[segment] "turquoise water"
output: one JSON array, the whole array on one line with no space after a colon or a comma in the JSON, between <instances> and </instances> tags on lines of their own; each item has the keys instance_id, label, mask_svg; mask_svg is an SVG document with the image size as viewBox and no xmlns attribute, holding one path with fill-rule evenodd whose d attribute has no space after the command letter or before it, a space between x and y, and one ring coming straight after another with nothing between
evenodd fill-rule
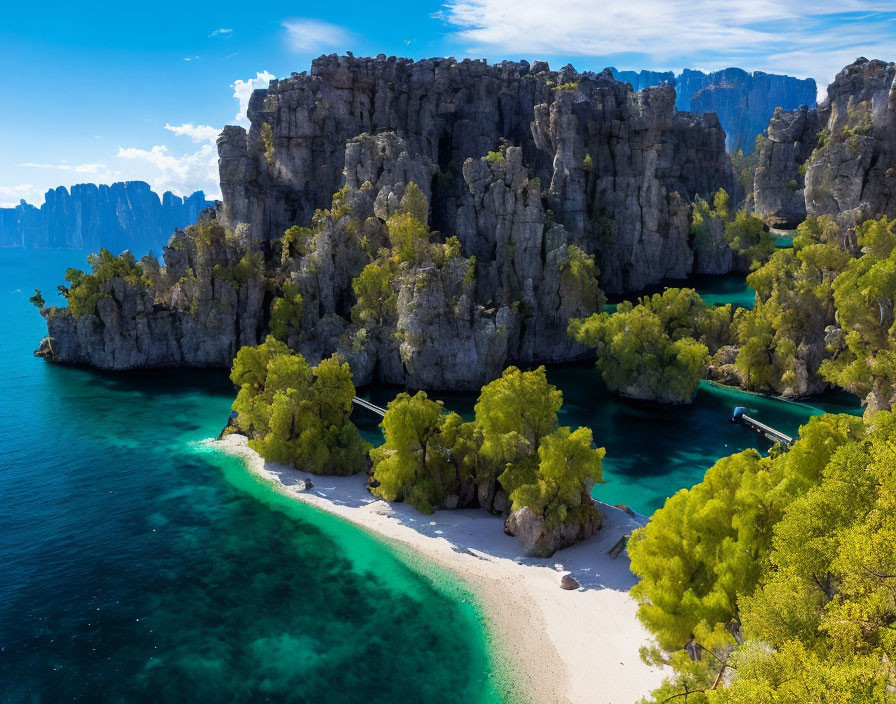
<instances>
[{"instance_id":1,"label":"turquoise water","mask_svg":"<svg viewBox=\"0 0 896 704\"><path fill-rule=\"evenodd\" d=\"M620 398L609 394L592 362L548 367L548 379L562 390L564 403L560 416L561 424L575 427L582 425L592 428L595 443L607 449L603 465L605 483L594 487L593 496L610 504L622 503L647 516L660 507L668 496L701 480L707 468L720 458L750 447L766 452L771 444L761 436L738 425L729 424L728 420L735 406L746 406L749 414L794 437L799 427L812 416L827 412L860 414L862 410L856 397L843 393L826 394L808 403L787 402L702 382L691 407L670 409ZM432 396L443 400L447 408L472 419L476 394L437 393ZM358 414L357 422L370 442L381 442L375 416ZM374 388L361 393L383 406L395 395L396 389Z\"/></svg>"},{"instance_id":2,"label":"turquoise water","mask_svg":"<svg viewBox=\"0 0 896 704\"><path fill-rule=\"evenodd\" d=\"M745 281L746 274L734 272L729 274L713 276L706 275L696 276L686 280L669 279L648 288L641 292L608 296L608 310L615 310L615 305L624 300L636 301L639 297L656 293L661 293L667 288L694 288L709 305L723 305L731 302L736 307L753 308L755 292Z\"/></svg>"},{"instance_id":3,"label":"turquoise water","mask_svg":"<svg viewBox=\"0 0 896 704\"><path fill-rule=\"evenodd\" d=\"M31 355L45 327L27 299L35 286L53 292L66 266L83 266L84 253L0 250L0 352L2 356L0 416L4 430L0 457L0 703L75 702L392 702L497 701L482 622L460 585L432 568L424 574L409 567L392 549L347 524L288 499L251 477L238 461L208 450L198 442L219 432L234 394L224 372L177 371L114 375L49 365Z\"/></svg>"}]
</instances>

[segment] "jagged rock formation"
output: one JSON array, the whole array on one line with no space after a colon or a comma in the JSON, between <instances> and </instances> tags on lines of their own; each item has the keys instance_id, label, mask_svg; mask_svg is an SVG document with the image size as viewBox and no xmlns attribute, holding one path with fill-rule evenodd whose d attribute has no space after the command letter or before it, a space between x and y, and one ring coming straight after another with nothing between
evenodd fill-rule
<instances>
[{"instance_id":1,"label":"jagged rock formation","mask_svg":"<svg viewBox=\"0 0 896 704\"><path fill-rule=\"evenodd\" d=\"M79 184L72 187L70 193L64 186L46 192L44 205L38 208L23 201L15 208L0 208L0 247L9 247L98 250L103 247L115 252L129 250L144 253L152 249L159 251L168 240L173 230L195 222L202 210L213 205L200 190L183 199L166 191L161 198L143 181L115 183L111 185Z\"/></svg>"},{"instance_id":2,"label":"jagged rock formation","mask_svg":"<svg viewBox=\"0 0 896 704\"><path fill-rule=\"evenodd\" d=\"M726 147L732 152L742 149L746 155L752 153L756 137L764 131L776 108L791 110L804 106L815 106L816 86L813 79L799 79L789 76L758 72L749 73L738 68L730 68L710 73L687 69L677 76L671 72L642 71L638 72L611 69L618 80L631 83L636 90L658 85L673 85L677 92L676 107L680 110L698 113L715 112L726 134Z\"/></svg>"},{"instance_id":3,"label":"jagged rock formation","mask_svg":"<svg viewBox=\"0 0 896 704\"><path fill-rule=\"evenodd\" d=\"M689 230L690 202L733 184L723 133L715 117L677 112L671 86L635 92L609 75L549 70L545 63L507 62L492 66L480 61L376 59L329 56L313 61L311 75L296 74L254 94L248 111L252 128L227 127L219 139L221 185L224 199L215 216L216 234L203 246L198 232L176 235L157 280L152 307L130 305L131 288L102 290L104 313L67 319L68 313L48 309L50 358L121 369L135 366L229 364L238 345L256 343L268 331L271 299L281 296L288 281L301 294L301 309L282 335L313 362L335 351L350 361L357 384L377 380L420 388L476 388L498 375L506 364L573 360L588 352L565 334L568 318L586 316L601 307L592 254L601 270L600 285L612 291L636 290L667 277L687 277L694 269L695 251L707 245L693 242ZM429 202L429 212L419 214L436 232L433 249L412 256L382 255L391 246L387 220L406 209L412 181ZM353 282L369 264L386 273L388 306L372 315L357 315ZM300 247L282 240L286 229L313 222ZM706 267L724 268L728 262L716 256Z\"/></svg>"},{"instance_id":4,"label":"jagged rock formation","mask_svg":"<svg viewBox=\"0 0 896 704\"><path fill-rule=\"evenodd\" d=\"M259 245L242 238L224 238L222 230L206 229L199 238L177 230L163 253L165 267L161 269L155 257L146 256L139 260L145 275L133 282L117 277L100 286L101 297L96 304L95 312L76 317L66 308L47 307L41 311L48 323L48 334L37 353L53 361L84 364L107 370L171 366L228 367L240 346L257 343L262 327L263 300L265 295L260 253L251 254Z\"/></svg>"},{"instance_id":5,"label":"jagged rock formation","mask_svg":"<svg viewBox=\"0 0 896 704\"><path fill-rule=\"evenodd\" d=\"M769 226L787 229L793 229L806 218L805 187L805 170L803 166L818 144L818 134L820 127L818 112L804 106L795 111L776 110L768 126L766 136L759 153L754 183L754 207L756 215L764 220Z\"/></svg>"},{"instance_id":6,"label":"jagged rock formation","mask_svg":"<svg viewBox=\"0 0 896 704\"><path fill-rule=\"evenodd\" d=\"M469 158L477 159L496 149L502 138L521 149L523 161L549 194L547 205L575 242L598 254L603 286L610 291L636 290L665 277L686 277L692 264L686 231L676 225L694 195L708 196L718 187L731 187L730 169L723 148L723 132L714 118L676 114L672 88L659 88L636 94L604 74L549 71L545 63L507 62L492 66L480 61L376 59L328 56L313 61L311 75L296 74L254 94L248 112L252 125L249 132L233 126L225 129L219 141L224 222L229 228L247 222L258 236L272 240L293 224L306 222L343 185L344 143L361 134L394 131L407 141L409 154L424 157L440 170L432 178L432 225L446 236L458 235L468 254L474 253L458 214L468 196L460 166ZM269 150L262 132L269 134Z\"/></svg>"},{"instance_id":7,"label":"jagged rock formation","mask_svg":"<svg viewBox=\"0 0 896 704\"><path fill-rule=\"evenodd\" d=\"M763 150L755 184L757 211L769 224L781 223L794 226L807 215L832 215L846 234L862 220L881 215L896 216L896 86L896 64L861 58L840 72L829 87L826 100L815 110L776 114L769 126L769 142Z\"/></svg>"}]
</instances>

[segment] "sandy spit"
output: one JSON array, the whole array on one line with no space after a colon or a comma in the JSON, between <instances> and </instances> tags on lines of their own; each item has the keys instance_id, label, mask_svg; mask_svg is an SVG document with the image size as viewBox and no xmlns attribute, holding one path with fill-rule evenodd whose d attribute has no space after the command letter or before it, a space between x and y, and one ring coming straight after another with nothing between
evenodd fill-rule
<instances>
[{"instance_id":1,"label":"sandy spit","mask_svg":"<svg viewBox=\"0 0 896 704\"><path fill-rule=\"evenodd\" d=\"M264 460L248 446L245 436L233 434L210 445L244 460L251 472L276 483L285 494L363 527L453 571L472 588L488 621L493 645L517 691L509 693L509 701L528 701L537 704L633 704L660 684L667 671L643 664L637 651L649 641L649 634L636 618L636 603L627 592L635 582L625 553L612 560L607 553L620 537L639 525L639 521L618 509L600 504L608 519L598 536L544 559L523 557L519 542L503 533L503 520L478 509L444 510L427 517L406 504L379 501L366 490L364 476L340 477L317 476ZM561 590L559 579L568 572L582 585L577 591ZM308 478L314 483L310 492L299 489Z\"/></svg>"}]
</instances>

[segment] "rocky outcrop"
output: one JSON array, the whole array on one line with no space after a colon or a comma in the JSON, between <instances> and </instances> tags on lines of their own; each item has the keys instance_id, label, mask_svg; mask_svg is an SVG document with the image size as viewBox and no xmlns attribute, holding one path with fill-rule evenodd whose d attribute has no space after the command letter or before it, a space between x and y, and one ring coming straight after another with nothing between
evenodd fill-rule
<instances>
[{"instance_id":1,"label":"rocky outcrop","mask_svg":"<svg viewBox=\"0 0 896 704\"><path fill-rule=\"evenodd\" d=\"M729 68L724 70L709 73L687 69L677 76L671 72L643 71L639 72L611 70L620 81L631 83L635 90L660 85L674 85L676 92L676 106L679 110L698 113L715 112L726 134L726 146L732 153L740 149L749 156L753 151L756 137L763 133L776 109L795 110L803 106L815 106L816 86L814 80L760 72L749 73L738 68Z\"/></svg>"},{"instance_id":2,"label":"rocky outcrop","mask_svg":"<svg viewBox=\"0 0 896 704\"><path fill-rule=\"evenodd\" d=\"M595 276L611 291L635 290L669 277L685 277L694 270L694 247L689 230L690 202L731 186L732 176L721 128L714 117L677 112L672 87L653 88L637 93L610 75L549 70L546 64L438 60L364 59L330 56L313 61L311 75L296 74L254 94L249 106L250 128L226 127L218 140L223 201L215 214L222 231L211 239L196 230L175 238L151 296L145 291L141 306L129 305L134 292L103 290L120 315L70 317L63 310L47 313L55 359L111 367L228 364L239 345L256 343L268 332L272 300L290 286L302 296L293 319L278 334L313 362L336 351L350 362L357 384L375 380L418 388L479 388L507 365L571 361L588 352L566 334L568 319L597 312L604 301ZM423 254L397 256L386 222L406 208L412 182L428 203L428 212L415 213L434 230ZM353 281L371 263L387 274L386 307L372 316L355 316ZM715 256L710 266L721 270L727 261ZM219 278L233 286L219 296Z\"/></svg>"},{"instance_id":3,"label":"rocky outcrop","mask_svg":"<svg viewBox=\"0 0 896 704\"><path fill-rule=\"evenodd\" d=\"M817 145L820 126L818 112L804 106L795 111L776 110L768 125L766 136L758 155L754 184L754 206L756 215L761 218L771 227L793 229L806 218L805 187L805 164Z\"/></svg>"},{"instance_id":4,"label":"rocky outcrop","mask_svg":"<svg viewBox=\"0 0 896 704\"><path fill-rule=\"evenodd\" d=\"M834 215L843 228L850 228L868 218L883 215L896 216L896 97L896 64L874 60L860 59L842 70L829 87L827 99L818 109L818 117L824 131L818 146L807 162L805 198L807 213L811 215Z\"/></svg>"},{"instance_id":5,"label":"rocky outcrop","mask_svg":"<svg viewBox=\"0 0 896 704\"><path fill-rule=\"evenodd\" d=\"M553 166L546 200L556 219L575 237L592 244L599 253L602 287L611 292L637 290L666 278L685 278L693 269L693 253L689 245L690 201L697 195L710 194L719 188L733 191L729 160L722 146L724 134L714 115L698 116L675 111L675 90L668 86L636 92L613 80L608 71L580 83L578 91L560 91L553 103L536 106L533 130L537 146L551 156ZM694 154L701 154L701 169L695 169Z\"/></svg>"},{"instance_id":6,"label":"rocky outcrop","mask_svg":"<svg viewBox=\"0 0 896 704\"><path fill-rule=\"evenodd\" d=\"M154 257L146 256L140 262L145 274L134 283L117 277L99 285L100 297L93 312L75 316L66 308L47 307L41 311L48 324L48 336L37 353L52 361L82 364L108 370L154 367L229 367L240 346L258 342L263 323L262 314L265 293L261 267L249 265L239 275L237 268L254 245L246 241L225 241L223 229L219 229L206 239L194 237L178 230L164 250L165 267L161 269ZM255 262L260 264L261 258L258 253Z\"/></svg>"},{"instance_id":7,"label":"rocky outcrop","mask_svg":"<svg viewBox=\"0 0 896 704\"><path fill-rule=\"evenodd\" d=\"M595 535L602 525L604 518L588 496L588 511L585 520L568 520L560 523L552 529L547 529L544 517L537 514L527 506L510 513L505 520L505 533L521 541L526 556L544 558L549 557L557 551Z\"/></svg>"},{"instance_id":8,"label":"rocky outcrop","mask_svg":"<svg viewBox=\"0 0 896 704\"><path fill-rule=\"evenodd\" d=\"M195 222L201 210L213 206L200 190L183 199L166 191L161 198L145 182L134 181L105 185L83 184L72 186L71 191L61 187L47 191L43 205L39 208L23 202L14 208L0 208L0 247L9 247L98 250L104 247L116 253L126 250L145 253L152 249L160 251L174 230Z\"/></svg>"},{"instance_id":9,"label":"rocky outcrop","mask_svg":"<svg viewBox=\"0 0 896 704\"><path fill-rule=\"evenodd\" d=\"M795 225L806 216L832 215L846 236L860 221L881 215L896 216L896 116L896 64L861 58L840 72L829 87L826 100L814 110L775 114L768 128L769 140L761 155L755 183L757 211L770 225Z\"/></svg>"},{"instance_id":10,"label":"rocky outcrop","mask_svg":"<svg viewBox=\"0 0 896 704\"><path fill-rule=\"evenodd\" d=\"M433 226L446 236L457 235L467 245L462 214L469 199L461 165L497 149L502 139L521 149L523 162L548 194L548 207L575 243L598 255L607 290L635 290L669 276L687 276L691 262L686 235L678 225L686 218L687 205L697 194L707 197L720 187L731 188L730 168L723 150L724 133L715 119L677 113L671 88L652 89L637 94L605 73L576 73L571 67L551 72L545 63L507 62L491 66L482 61L435 59L416 62L393 58L361 59L333 55L314 60L310 75L296 74L254 94L249 106L250 130L228 127L219 139L224 223L230 228L245 222L259 238L274 239L292 225L306 223L317 208L326 207L332 194L345 184L345 144L359 135L393 131L407 141L408 154L425 159L437 169L430 185Z\"/></svg>"}]
</instances>

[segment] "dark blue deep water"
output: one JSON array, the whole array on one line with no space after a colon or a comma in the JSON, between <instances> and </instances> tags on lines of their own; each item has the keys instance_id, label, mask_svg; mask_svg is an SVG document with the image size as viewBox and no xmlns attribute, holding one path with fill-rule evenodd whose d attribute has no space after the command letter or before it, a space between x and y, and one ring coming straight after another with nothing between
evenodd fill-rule
<instances>
[{"instance_id":1,"label":"dark blue deep water","mask_svg":"<svg viewBox=\"0 0 896 704\"><path fill-rule=\"evenodd\" d=\"M238 461L207 449L199 443L216 434L226 419L234 392L223 372L178 371L112 375L50 365L31 355L46 328L27 298L38 286L50 302L67 266L83 266L84 253L0 250L0 525L0 703L49 702L498 702L481 618L460 585L437 571L416 572L387 546L345 523L285 498L249 475Z\"/></svg>"}]
</instances>

